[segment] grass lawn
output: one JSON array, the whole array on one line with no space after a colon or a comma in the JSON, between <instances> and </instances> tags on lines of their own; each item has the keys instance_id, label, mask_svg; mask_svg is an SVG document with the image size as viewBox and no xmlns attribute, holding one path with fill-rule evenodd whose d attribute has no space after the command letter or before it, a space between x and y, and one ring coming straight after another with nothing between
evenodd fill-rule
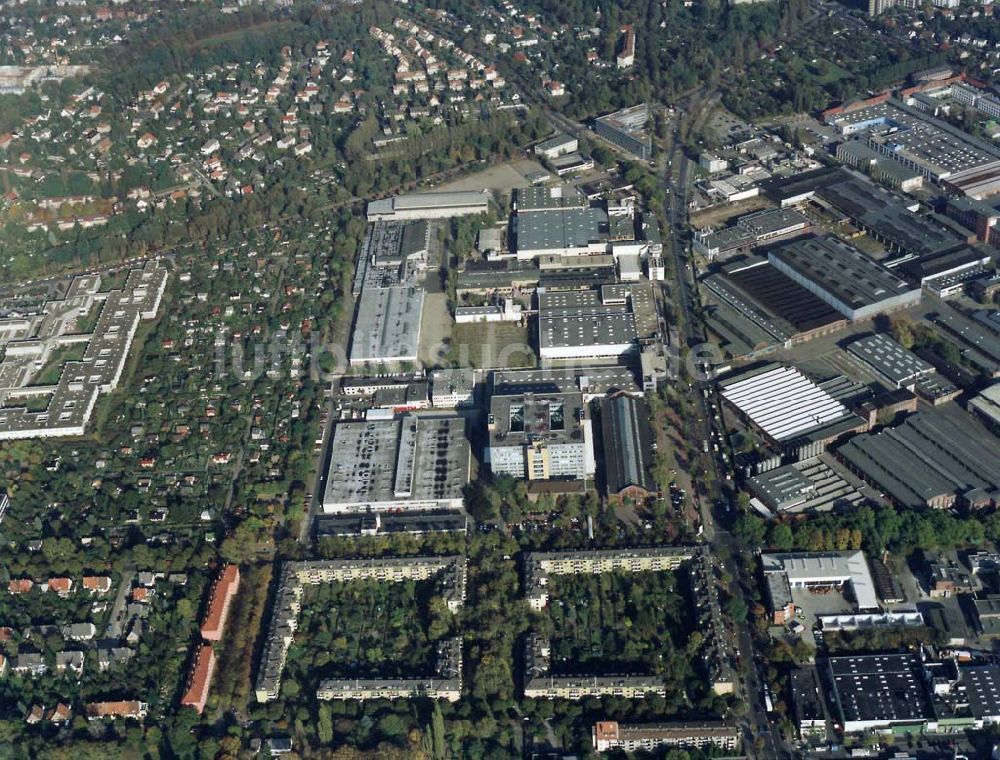
<instances>
[{"instance_id":1,"label":"grass lawn","mask_svg":"<svg viewBox=\"0 0 1000 760\"><path fill-rule=\"evenodd\" d=\"M33 380L32 385L55 385L59 380L65 363L72 361L78 361L82 359L86 348L85 344L73 344L59 347L51 352L47 363Z\"/></svg>"},{"instance_id":2,"label":"grass lawn","mask_svg":"<svg viewBox=\"0 0 1000 760\"><path fill-rule=\"evenodd\" d=\"M536 366L536 358L530 342L528 328L518 323L507 322L499 323L481 323L456 324L452 332L451 345L448 358L462 366L477 368L490 367L517 368L528 368Z\"/></svg>"}]
</instances>

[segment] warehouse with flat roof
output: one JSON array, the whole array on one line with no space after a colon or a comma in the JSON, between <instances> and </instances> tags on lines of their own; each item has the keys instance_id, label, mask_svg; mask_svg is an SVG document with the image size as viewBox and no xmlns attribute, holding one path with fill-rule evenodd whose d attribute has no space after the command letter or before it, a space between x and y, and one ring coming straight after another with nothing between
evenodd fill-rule
<instances>
[{"instance_id":1,"label":"warehouse with flat roof","mask_svg":"<svg viewBox=\"0 0 1000 760\"><path fill-rule=\"evenodd\" d=\"M470 477L471 449L466 435L464 418L456 416L421 416L410 414L398 419L337 422L334 427L331 454L322 503L324 513L362 512L373 510L458 509L463 505L463 489Z\"/></svg>"},{"instance_id":2,"label":"warehouse with flat roof","mask_svg":"<svg viewBox=\"0 0 1000 760\"><path fill-rule=\"evenodd\" d=\"M922 289L910 285L851 246L833 237L810 237L790 241L771 250L768 255L769 262L778 270L817 296L852 321L862 321L890 311L901 309L919 303Z\"/></svg>"},{"instance_id":3,"label":"warehouse with flat roof","mask_svg":"<svg viewBox=\"0 0 1000 760\"><path fill-rule=\"evenodd\" d=\"M609 237L607 211L597 207L586 207L536 211L520 211L511 218L511 239L518 259L525 260L547 255L560 255L565 256L602 254L606 252Z\"/></svg>"},{"instance_id":4,"label":"warehouse with flat roof","mask_svg":"<svg viewBox=\"0 0 1000 760\"><path fill-rule=\"evenodd\" d=\"M779 573L785 576L791 589L802 589L849 586L858 610L878 610L879 604L874 582L864 552L859 551L771 553L760 554L764 574Z\"/></svg>"},{"instance_id":5,"label":"warehouse with flat roof","mask_svg":"<svg viewBox=\"0 0 1000 760\"><path fill-rule=\"evenodd\" d=\"M480 191L443 191L400 195L385 199L369 201L367 207L367 218L369 222L384 220L412 220L449 218L459 216L488 213L491 196L487 190Z\"/></svg>"},{"instance_id":6,"label":"warehouse with flat roof","mask_svg":"<svg viewBox=\"0 0 1000 760\"><path fill-rule=\"evenodd\" d=\"M890 388L906 388L912 390L920 377L933 374L934 367L911 352L890 337L883 334L875 334L851 342L847 347L847 352Z\"/></svg>"},{"instance_id":7,"label":"warehouse with flat roof","mask_svg":"<svg viewBox=\"0 0 1000 760\"><path fill-rule=\"evenodd\" d=\"M416 286L394 286L385 288L365 287L360 297L351 340L350 362L352 366L392 362L416 362L418 358L419 339L424 297L423 289Z\"/></svg>"},{"instance_id":8,"label":"warehouse with flat roof","mask_svg":"<svg viewBox=\"0 0 1000 760\"><path fill-rule=\"evenodd\" d=\"M918 656L912 653L898 654L851 655L829 657L828 662L829 677L833 690L834 704L844 731L850 733L912 725L917 730L935 717Z\"/></svg>"},{"instance_id":9,"label":"warehouse with flat roof","mask_svg":"<svg viewBox=\"0 0 1000 760\"><path fill-rule=\"evenodd\" d=\"M624 299L618 295L621 288L608 290L566 290L562 291L540 290L538 297L538 349L541 360L589 360L618 358L638 350L640 319L644 331L648 330L648 318L652 302L647 289L628 284Z\"/></svg>"}]
</instances>

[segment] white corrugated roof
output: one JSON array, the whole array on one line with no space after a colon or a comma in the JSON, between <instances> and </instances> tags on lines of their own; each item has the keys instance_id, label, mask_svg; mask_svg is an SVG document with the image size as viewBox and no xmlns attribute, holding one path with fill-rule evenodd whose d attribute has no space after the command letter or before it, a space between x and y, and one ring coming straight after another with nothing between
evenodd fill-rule
<instances>
[{"instance_id":1,"label":"white corrugated roof","mask_svg":"<svg viewBox=\"0 0 1000 760\"><path fill-rule=\"evenodd\" d=\"M777 440L785 440L811 428L839 419L848 413L845 407L793 367L778 367L771 370L728 385L721 391L724 398L740 410L768 435Z\"/></svg>"}]
</instances>

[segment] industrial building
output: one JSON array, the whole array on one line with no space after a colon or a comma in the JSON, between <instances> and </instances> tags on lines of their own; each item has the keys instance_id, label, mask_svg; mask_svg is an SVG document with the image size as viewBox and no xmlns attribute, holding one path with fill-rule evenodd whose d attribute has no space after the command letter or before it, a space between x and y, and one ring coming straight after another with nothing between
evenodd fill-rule
<instances>
[{"instance_id":1,"label":"industrial building","mask_svg":"<svg viewBox=\"0 0 1000 760\"><path fill-rule=\"evenodd\" d=\"M994 378L1000 378L1000 319L996 317L997 312L985 311L976 312L970 316L956 309L944 302L939 302L930 318L935 325L942 328L946 338L956 343L962 351L963 361L975 367L981 375Z\"/></svg>"},{"instance_id":2,"label":"industrial building","mask_svg":"<svg viewBox=\"0 0 1000 760\"><path fill-rule=\"evenodd\" d=\"M703 281L712 307L708 315L709 326L726 338L728 342L741 341L752 348L769 345L789 346L843 329L848 324L843 315L810 291L785 275L760 256L751 256L725 265L721 272L707 276Z\"/></svg>"},{"instance_id":3,"label":"industrial building","mask_svg":"<svg viewBox=\"0 0 1000 760\"><path fill-rule=\"evenodd\" d=\"M830 511L847 511L864 503L865 497L857 488L827 462L823 456L775 468L747 479L747 487L761 505L772 512L791 513Z\"/></svg>"},{"instance_id":4,"label":"industrial building","mask_svg":"<svg viewBox=\"0 0 1000 760\"><path fill-rule=\"evenodd\" d=\"M646 127L649 119L649 110L647 104L641 104L594 119L594 130L598 135L640 160L649 160L652 155L652 139Z\"/></svg>"},{"instance_id":5,"label":"industrial building","mask_svg":"<svg viewBox=\"0 0 1000 760\"><path fill-rule=\"evenodd\" d=\"M911 192L923 187L923 174L889 158L872 148L862 139L853 139L841 143L837 146L836 155L838 160L852 167L863 171L877 181L905 192Z\"/></svg>"},{"instance_id":6,"label":"industrial building","mask_svg":"<svg viewBox=\"0 0 1000 760\"><path fill-rule=\"evenodd\" d=\"M510 246L519 260L525 261L546 257L598 256L607 253L610 235L610 224L607 210L600 206L591 206L587 197L577 188L570 185L558 185L553 187L537 186L517 190L513 199L514 213L511 217L509 234Z\"/></svg>"},{"instance_id":7,"label":"industrial building","mask_svg":"<svg viewBox=\"0 0 1000 760\"><path fill-rule=\"evenodd\" d=\"M953 251L902 263L900 269L915 282L919 282L922 287L941 298L946 298L961 293L969 283L992 273L992 255L986 250L969 246Z\"/></svg>"},{"instance_id":8,"label":"industrial building","mask_svg":"<svg viewBox=\"0 0 1000 760\"><path fill-rule=\"evenodd\" d=\"M969 410L977 415L987 427L996 432L1000 432L1000 383L994 383L969 401L968 406Z\"/></svg>"},{"instance_id":9,"label":"industrial building","mask_svg":"<svg viewBox=\"0 0 1000 760\"><path fill-rule=\"evenodd\" d=\"M357 297L365 287L384 288L413 282L416 275L426 270L430 239L430 226L426 221L394 222L379 221L367 225L364 241L359 251L352 290L353 295Z\"/></svg>"},{"instance_id":10,"label":"industrial building","mask_svg":"<svg viewBox=\"0 0 1000 760\"><path fill-rule=\"evenodd\" d=\"M949 508L959 500L972 507L988 506L1000 502L1000 442L973 419L957 410L942 408L911 415L897 426L857 436L836 449L836 455L850 469L899 506L918 508L930 507Z\"/></svg>"},{"instance_id":11,"label":"industrial building","mask_svg":"<svg viewBox=\"0 0 1000 760\"><path fill-rule=\"evenodd\" d=\"M608 216L604 209L597 207L559 209L555 211L519 211L511 219L511 239L518 259L526 260L545 255L577 256L602 254L607 251L608 239Z\"/></svg>"},{"instance_id":12,"label":"industrial building","mask_svg":"<svg viewBox=\"0 0 1000 760\"><path fill-rule=\"evenodd\" d=\"M464 408L474 406L476 378L474 370L466 368L442 369L433 371L430 376L431 405L436 408Z\"/></svg>"},{"instance_id":13,"label":"industrial building","mask_svg":"<svg viewBox=\"0 0 1000 760\"><path fill-rule=\"evenodd\" d=\"M874 581L864 553L860 551L833 552L769 553L760 555L762 568L766 584L770 612L773 624L780 625L794 618L796 608L793 596L793 590L812 590L834 588L849 590L859 611L878 611L880 607Z\"/></svg>"},{"instance_id":14,"label":"industrial building","mask_svg":"<svg viewBox=\"0 0 1000 760\"><path fill-rule=\"evenodd\" d=\"M579 153L570 153L550 160L550 163L557 176L561 177L591 170L595 167L594 159L586 157Z\"/></svg>"},{"instance_id":15,"label":"industrial building","mask_svg":"<svg viewBox=\"0 0 1000 760\"><path fill-rule=\"evenodd\" d=\"M535 155L548 160L554 159L560 156L576 152L579 148L579 142L577 138L557 131L555 135L541 142L534 147L534 151Z\"/></svg>"},{"instance_id":16,"label":"industrial building","mask_svg":"<svg viewBox=\"0 0 1000 760\"><path fill-rule=\"evenodd\" d=\"M465 431L465 419L455 416L432 416L408 414L398 419L339 422L334 427L331 456L322 503L324 512L329 513L383 510L458 509L462 507L462 492L469 479L471 450Z\"/></svg>"},{"instance_id":17,"label":"industrial building","mask_svg":"<svg viewBox=\"0 0 1000 760\"><path fill-rule=\"evenodd\" d=\"M890 337L883 334L875 334L854 341L848 344L846 349L848 353L870 372L890 388L906 388L913 391L919 378L932 374L935 368L906 349Z\"/></svg>"},{"instance_id":18,"label":"industrial building","mask_svg":"<svg viewBox=\"0 0 1000 760\"><path fill-rule=\"evenodd\" d=\"M804 232L811 228L811 220L795 208L777 208L760 211L741 217L734 226L715 231L695 233L693 240L693 246L695 250L710 259L728 258L740 253L744 253L763 243Z\"/></svg>"},{"instance_id":19,"label":"industrial building","mask_svg":"<svg viewBox=\"0 0 1000 760\"><path fill-rule=\"evenodd\" d=\"M859 108L835 110L827 118L827 123L845 136L864 134L868 146L880 154L894 160L957 193L980 198L996 193L1000 188L1000 150L932 116L892 99Z\"/></svg>"},{"instance_id":20,"label":"industrial building","mask_svg":"<svg viewBox=\"0 0 1000 760\"><path fill-rule=\"evenodd\" d=\"M935 717L919 657L913 653L897 654L849 655L830 657L827 662L835 710L845 734L874 730L902 729L908 725L918 732Z\"/></svg>"},{"instance_id":21,"label":"industrial building","mask_svg":"<svg viewBox=\"0 0 1000 760\"><path fill-rule=\"evenodd\" d=\"M437 511L435 512L408 512L400 513L382 512L358 513L338 515L318 515L315 520L315 533L317 537L328 536L375 536L404 533L414 535L424 535L434 533L464 533L468 531L470 518L466 514L455 511Z\"/></svg>"},{"instance_id":22,"label":"industrial building","mask_svg":"<svg viewBox=\"0 0 1000 760\"><path fill-rule=\"evenodd\" d=\"M866 423L851 412L824 387L812 381L795 368L776 364L770 364L719 382L718 387L722 398L769 441L783 448L794 446L801 458L819 455L827 443L846 433L866 429Z\"/></svg>"},{"instance_id":23,"label":"industrial building","mask_svg":"<svg viewBox=\"0 0 1000 760\"><path fill-rule=\"evenodd\" d=\"M653 448L654 437L650 424L651 411L645 400L622 394L603 399L600 404L600 425L603 445L604 477L605 490L609 498L620 501L626 498L639 501L657 493L657 485L652 475L654 453Z\"/></svg>"},{"instance_id":24,"label":"industrial building","mask_svg":"<svg viewBox=\"0 0 1000 760\"><path fill-rule=\"evenodd\" d=\"M414 285L402 285L390 287L367 287L362 290L351 338L350 361L352 366L401 362L416 363L418 359L420 328L425 294L422 288Z\"/></svg>"},{"instance_id":25,"label":"industrial building","mask_svg":"<svg viewBox=\"0 0 1000 760\"><path fill-rule=\"evenodd\" d=\"M505 474L515 478L533 481L562 480L580 480L594 477L595 467L592 425L580 392L501 395L494 388L488 420L489 441L485 453L485 460L495 475Z\"/></svg>"},{"instance_id":26,"label":"industrial building","mask_svg":"<svg viewBox=\"0 0 1000 760\"><path fill-rule=\"evenodd\" d=\"M538 292L538 305L539 355L542 360L571 360L616 359L637 351L640 339L655 334L657 329L655 308L649 289L638 285L621 285L617 287L604 286L600 291L593 289Z\"/></svg>"},{"instance_id":27,"label":"industrial building","mask_svg":"<svg viewBox=\"0 0 1000 760\"><path fill-rule=\"evenodd\" d=\"M625 367L613 366L600 367L528 369L524 370L494 370L491 374L493 395L513 396L531 394L537 395L581 392L584 404L606 395L625 393L635 396L641 396L643 392L632 371Z\"/></svg>"},{"instance_id":28,"label":"industrial building","mask_svg":"<svg viewBox=\"0 0 1000 760\"><path fill-rule=\"evenodd\" d=\"M814 294L853 322L870 319L878 315L908 307L920 302L922 290L911 286L853 247L835 238L827 237L811 237L789 241L769 251L768 260L776 269Z\"/></svg>"},{"instance_id":29,"label":"industrial building","mask_svg":"<svg viewBox=\"0 0 1000 760\"><path fill-rule=\"evenodd\" d=\"M812 202L829 212L841 216L887 247L892 260L901 261L944 253L962 247L966 242L941 219L916 213L914 202L876 184L863 174L845 167L831 167L769 182L765 189L771 199L786 207Z\"/></svg>"},{"instance_id":30,"label":"industrial building","mask_svg":"<svg viewBox=\"0 0 1000 760\"><path fill-rule=\"evenodd\" d=\"M369 222L380 221L419 220L449 218L460 216L488 213L491 196L487 190L480 191L453 191L420 193L401 195L385 199L369 201L367 207L367 218Z\"/></svg>"}]
</instances>

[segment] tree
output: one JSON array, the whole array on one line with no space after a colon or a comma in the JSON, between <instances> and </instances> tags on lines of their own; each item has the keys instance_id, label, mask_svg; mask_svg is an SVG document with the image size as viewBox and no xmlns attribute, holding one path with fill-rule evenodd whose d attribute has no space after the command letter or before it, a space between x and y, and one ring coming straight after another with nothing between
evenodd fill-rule
<instances>
[{"instance_id":1,"label":"tree","mask_svg":"<svg viewBox=\"0 0 1000 760\"><path fill-rule=\"evenodd\" d=\"M733 526L733 534L737 536L742 542L752 548L760 547L764 543L766 532L766 525L762 519L752 514L742 514L736 521Z\"/></svg>"},{"instance_id":2,"label":"tree","mask_svg":"<svg viewBox=\"0 0 1000 760\"><path fill-rule=\"evenodd\" d=\"M385 738L394 740L407 734L409 726L406 720L398 715L390 713L380 718L377 725L379 733Z\"/></svg>"},{"instance_id":3,"label":"tree","mask_svg":"<svg viewBox=\"0 0 1000 760\"><path fill-rule=\"evenodd\" d=\"M317 708L317 736L320 743L324 745L330 744L333 739L333 733L332 710L330 704L326 702L320 702Z\"/></svg>"},{"instance_id":4,"label":"tree","mask_svg":"<svg viewBox=\"0 0 1000 760\"><path fill-rule=\"evenodd\" d=\"M913 321L907 316L901 316L891 320L891 331L894 339L902 345L905 349L909 350L913 348L915 341L915 335Z\"/></svg>"}]
</instances>

